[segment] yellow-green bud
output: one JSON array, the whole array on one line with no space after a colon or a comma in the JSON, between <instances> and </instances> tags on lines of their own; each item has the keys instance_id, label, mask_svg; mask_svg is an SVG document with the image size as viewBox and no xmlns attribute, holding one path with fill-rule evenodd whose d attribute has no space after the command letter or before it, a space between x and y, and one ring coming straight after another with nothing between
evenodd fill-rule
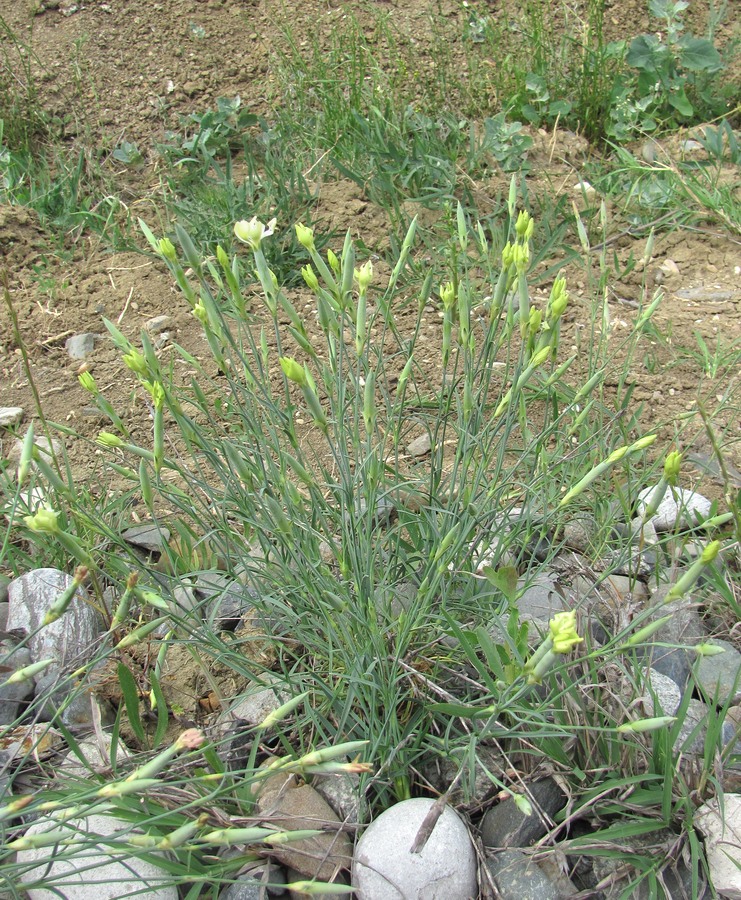
<instances>
[{"instance_id":1,"label":"yellow-green bud","mask_svg":"<svg viewBox=\"0 0 741 900\"><path fill-rule=\"evenodd\" d=\"M702 562L706 565L715 560L718 555L721 548L721 542L717 540L713 541L705 547L701 555Z\"/></svg>"},{"instance_id":2,"label":"yellow-green bud","mask_svg":"<svg viewBox=\"0 0 741 900\"><path fill-rule=\"evenodd\" d=\"M667 727L673 724L676 720L676 716L659 716L661 717L648 718L625 723L617 727L618 733L642 733L659 730Z\"/></svg>"},{"instance_id":3,"label":"yellow-green bud","mask_svg":"<svg viewBox=\"0 0 741 900\"><path fill-rule=\"evenodd\" d=\"M517 235L520 240L525 241L529 240L533 234L534 226L534 221L526 210L522 210L519 214L515 226L515 230Z\"/></svg>"},{"instance_id":4,"label":"yellow-green bud","mask_svg":"<svg viewBox=\"0 0 741 900\"><path fill-rule=\"evenodd\" d=\"M699 656L708 657L718 655L725 652L724 648L714 644L708 643L703 643L694 645L690 648Z\"/></svg>"},{"instance_id":5,"label":"yellow-green bud","mask_svg":"<svg viewBox=\"0 0 741 900\"><path fill-rule=\"evenodd\" d=\"M358 269L355 269L354 276L357 281L359 290L362 292L366 292L373 278L373 269L372 262L369 260Z\"/></svg>"},{"instance_id":6,"label":"yellow-green bud","mask_svg":"<svg viewBox=\"0 0 741 900\"><path fill-rule=\"evenodd\" d=\"M307 385L307 379L306 374L303 368L294 358L288 357L280 357L279 360L283 372L288 379L302 386Z\"/></svg>"},{"instance_id":7,"label":"yellow-green bud","mask_svg":"<svg viewBox=\"0 0 741 900\"><path fill-rule=\"evenodd\" d=\"M306 285L313 291L317 291L319 288L318 278L311 265L305 265L301 271Z\"/></svg>"},{"instance_id":8,"label":"yellow-green bud","mask_svg":"<svg viewBox=\"0 0 741 900\"><path fill-rule=\"evenodd\" d=\"M654 443L657 437L657 434L651 434L640 438L628 447L627 450L630 454L646 449Z\"/></svg>"},{"instance_id":9,"label":"yellow-green bud","mask_svg":"<svg viewBox=\"0 0 741 900\"><path fill-rule=\"evenodd\" d=\"M134 348L131 348L131 350L123 355L124 364L132 371L139 376L144 376L148 374L148 365L143 354Z\"/></svg>"},{"instance_id":10,"label":"yellow-green bud","mask_svg":"<svg viewBox=\"0 0 741 900\"><path fill-rule=\"evenodd\" d=\"M192 312L194 316L205 326L208 322L208 312L202 300L199 300L193 308Z\"/></svg>"},{"instance_id":11,"label":"yellow-green bud","mask_svg":"<svg viewBox=\"0 0 741 900\"><path fill-rule=\"evenodd\" d=\"M86 371L82 373L78 376L78 381L82 387L90 393L94 395L98 393L97 383L91 373Z\"/></svg>"},{"instance_id":12,"label":"yellow-green bud","mask_svg":"<svg viewBox=\"0 0 741 900\"><path fill-rule=\"evenodd\" d=\"M522 273L526 272L529 265L530 257L528 244L518 243L515 246L513 251L514 263L518 273Z\"/></svg>"},{"instance_id":13,"label":"yellow-green bud","mask_svg":"<svg viewBox=\"0 0 741 900\"><path fill-rule=\"evenodd\" d=\"M41 533L58 534L60 530L58 523L58 512L48 508L41 508L32 516L25 516L24 519L26 526L36 533Z\"/></svg>"},{"instance_id":14,"label":"yellow-green bud","mask_svg":"<svg viewBox=\"0 0 741 900\"><path fill-rule=\"evenodd\" d=\"M508 269L514 262L514 248L510 241L508 241L503 248L502 253L502 263L504 270Z\"/></svg>"},{"instance_id":15,"label":"yellow-green bud","mask_svg":"<svg viewBox=\"0 0 741 900\"><path fill-rule=\"evenodd\" d=\"M445 309L450 309L454 305L456 297L455 296L455 290L454 286L450 281L441 286L440 291L440 297Z\"/></svg>"},{"instance_id":16,"label":"yellow-green bud","mask_svg":"<svg viewBox=\"0 0 741 900\"><path fill-rule=\"evenodd\" d=\"M164 405L165 393L163 386L160 382L154 382L144 381L143 386L148 392L152 398L153 405L157 409L162 409Z\"/></svg>"},{"instance_id":17,"label":"yellow-green bud","mask_svg":"<svg viewBox=\"0 0 741 900\"><path fill-rule=\"evenodd\" d=\"M669 485L677 485L682 457L681 453L675 451L671 451L666 458L664 466L664 477Z\"/></svg>"},{"instance_id":18,"label":"yellow-green bud","mask_svg":"<svg viewBox=\"0 0 741 900\"><path fill-rule=\"evenodd\" d=\"M258 250L263 239L273 234L274 228L277 220L274 217L266 226L254 216L251 220L241 220L234 224L234 233L238 240L246 244L254 251Z\"/></svg>"},{"instance_id":19,"label":"yellow-green bud","mask_svg":"<svg viewBox=\"0 0 741 900\"><path fill-rule=\"evenodd\" d=\"M330 249L328 249L327 254L327 259L329 264L335 275L335 276L339 276L341 269L340 261L334 252Z\"/></svg>"},{"instance_id":20,"label":"yellow-green bud","mask_svg":"<svg viewBox=\"0 0 741 900\"><path fill-rule=\"evenodd\" d=\"M165 259L173 263L177 261L177 256L176 249L171 241L167 238L161 238L158 243L159 254Z\"/></svg>"},{"instance_id":21,"label":"yellow-green bud","mask_svg":"<svg viewBox=\"0 0 741 900\"><path fill-rule=\"evenodd\" d=\"M549 623L549 629L551 638L553 642L553 652L563 654L570 652L577 644L582 642L583 638L578 635L576 629L576 612L572 610L555 614Z\"/></svg>"},{"instance_id":22,"label":"yellow-green bud","mask_svg":"<svg viewBox=\"0 0 741 900\"><path fill-rule=\"evenodd\" d=\"M230 262L227 254L225 250L219 245L217 245L216 252L216 256L218 261L221 266L225 271L230 269Z\"/></svg>"},{"instance_id":23,"label":"yellow-green bud","mask_svg":"<svg viewBox=\"0 0 741 900\"><path fill-rule=\"evenodd\" d=\"M314 235L313 230L309 227L305 226L301 223L297 223L295 227L297 238L301 245L310 252L313 252L315 248Z\"/></svg>"},{"instance_id":24,"label":"yellow-green bud","mask_svg":"<svg viewBox=\"0 0 741 900\"><path fill-rule=\"evenodd\" d=\"M101 431L96 438L96 443L103 447L110 448L122 448L126 443L119 437L111 432Z\"/></svg>"}]
</instances>

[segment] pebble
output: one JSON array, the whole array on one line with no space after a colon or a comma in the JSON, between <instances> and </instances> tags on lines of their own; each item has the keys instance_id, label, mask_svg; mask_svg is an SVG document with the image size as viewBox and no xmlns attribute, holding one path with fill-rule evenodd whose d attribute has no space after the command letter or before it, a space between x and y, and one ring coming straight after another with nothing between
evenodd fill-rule
<instances>
[{"instance_id":1,"label":"pebble","mask_svg":"<svg viewBox=\"0 0 741 900\"><path fill-rule=\"evenodd\" d=\"M357 842L353 864L353 883L358 900L410 900L415 897L430 900L467 900L478 895L476 856L472 842L464 822L452 808L445 806L430 835L420 852L412 854L411 849L427 815L435 804L432 799L414 798L397 803L386 810L371 823Z\"/></svg>"},{"instance_id":2,"label":"pebble","mask_svg":"<svg viewBox=\"0 0 741 900\"><path fill-rule=\"evenodd\" d=\"M709 702L714 702L718 705L724 705L731 697L733 703L741 702L741 655L731 642L719 639L712 639L712 644L723 648L724 652L720 654L709 656L702 656L696 671L696 678L699 686Z\"/></svg>"},{"instance_id":3,"label":"pebble","mask_svg":"<svg viewBox=\"0 0 741 900\"><path fill-rule=\"evenodd\" d=\"M162 552L165 545L170 539L171 531L166 527L150 523L148 524L136 525L125 530L121 535L128 543L146 550L149 552Z\"/></svg>"},{"instance_id":4,"label":"pebble","mask_svg":"<svg viewBox=\"0 0 741 900\"><path fill-rule=\"evenodd\" d=\"M120 860L121 852L102 845L91 844L88 835L95 835L111 839L125 839L132 829L131 823L111 816L91 815L87 817L60 822L52 818L41 819L30 825L26 832L29 836L59 829L69 831L70 838L81 838L79 852L75 852L74 845L66 847L63 855L56 853L54 846L18 851L17 861L21 869L20 877L21 883L32 883L42 878L48 887L30 887L27 894L29 900L48 900L52 897L63 896L77 900L117 900L122 897L135 895L143 900L178 900L178 889L166 883L171 879L166 870L131 854Z\"/></svg>"},{"instance_id":5,"label":"pebble","mask_svg":"<svg viewBox=\"0 0 741 900\"><path fill-rule=\"evenodd\" d=\"M411 441L407 446L407 451L410 456L415 457L421 457L431 452L431 438L429 434L425 433Z\"/></svg>"},{"instance_id":6,"label":"pebble","mask_svg":"<svg viewBox=\"0 0 741 900\"><path fill-rule=\"evenodd\" d=\"M158 334L172 325L172 317L168 315L159 315L150 319L144 323L144 328L151 334Z\"/></svg>"},{"instance_id":7,"label":"pebble","mask_svg":"<svg viewBox=\"0 0 741 900\"><path fill-rule=\"evenodd\" d=\"M558 886L552 883L540 867L520 849L506 849L487 853L487 866L495 883L500 900L523 900L523 898L533 898L539 900L561 900L562 893Z\"/></svg>"},{"instance_id":8,"label":"pebble","mask_svg":"<svg viewBox=\"0 0 741 900\"><path fill-rule=\"evenodd\" d=\"M668 488L655 514L650 520L657 532L673 530L677 525L686 526L692 526L696 524L696 515L700 514L703 518L709 515L711 507L711 502L701 494L679 487ZM642 515L646 508L652 494L655 489L655 485L643 489L638 496L638 514Z\"/></svg>"},{"instance_id":9,"label":"pebble","mask_svg":"<svg viewBox=\"0 0 741 900\"><path fill-rule=\"evenodd\" d=\"M648 683L642 701L648 717L667 715L672 716L681 703L682 693L678 685L669 677L651 668L648 672Z\"/></svg>"},{"instance_id":10,"label":"pebble","mask_svg":"<svg viewBox=\"0 0 741 900\"><path fill-rule=\"evenodd\" d=\"M73 335L66 340L65 347L70 358L75 359L85 359L94 352L95 346L96 335L92 333L85 333L83 334Z\"/></svg>"},{"instance_id":11,"label":"pebble","mask_svg":"<svg viewBox=\"0 0 741 900\"><path fill-rule=\"evenodd\" d=\"M12 427L20 423L24 414L24 410L20 407L0 407L0 428L7 428Z\"/></svg>"},{"instance_id":12,"label":"pebble","mask_svg":"<svg viewBox=\"0 0 741 900\"><path fill-rule=\"evenodd\" d=\"M532 806L532 814L528 815L518 807L513 797L509 797L498 803L487 811L481 823L481 838L487 848L527 847L545 835L547 830L546 822L554 816L564 806L566 798L562 790L552 778L545 778L527 785L526 797Z\"/></svg>"},{"instance_id":13,"label":"pebble","mask_svg":"<svg viewBox=\"0 0 741 900\"><path fill-rule=\"evenodd\" d=\"M720 896L734 900L741 900L741 794L725 793L722 799L723 807L721 812L719 800L714 798L705 803L694 812L693 824L705 837L705 851L711 880L714 888Z\"/></svg>"},{"instance_id":14,"label":"pebble","mask_svg":"<svg viewBox=\"0 0 741 900\"><path fill-rule=\"evenodd\" d=\"M696 655L692 650L684 648L702 642L706 637L706 633L694 603L689 596L664 604L663 599L671 586L663 584L651 597L652 611L641 627L667 615L672 617L652 635L649 643L637 651L644 656L644 665L670 678L683 690L687 684Z\"/></svg>"},{"instance_id":15,"label":"pebble","mask_svg":"<svg viewBox=\"0 0 741 900\"><path fill-rule=\"evenodd\" d=\"M66 667L77 668L96 653L95 640L101 629L101 622L83 587L78 588L65 614L55 621L41 628L41 624L47 611L58 598L72 583L72 577L59 570L50 568L40 568L32 571L12 581L9 586L9 607L8 627L11 631L17 629L29 636L27 644L34 662L51 658L54 664L37 676L36 681L53 673L58 674Z\"/></svg>"}]
</instances>

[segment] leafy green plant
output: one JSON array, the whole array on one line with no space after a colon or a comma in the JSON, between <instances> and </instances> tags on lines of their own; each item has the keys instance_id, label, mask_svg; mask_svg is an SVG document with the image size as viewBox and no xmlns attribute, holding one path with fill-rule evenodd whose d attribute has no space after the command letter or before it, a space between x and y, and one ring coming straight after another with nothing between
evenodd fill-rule
<instances>
[{"instance_id":1,"label":"leafy green plant","mask_svg":"<svg viewBox=\"0 0 741 900\"><path fill-rule=\"evenodd\" d=\"M609 135L623 141L636 131L649 132L671 124L712 117L726 112L726 99L718 88L718 75L726 67L712 40L684 33L683 14L689 6L688 0L649 0L649 12L663 23L662 34L641 34L630 43L625 60L627 65L638 72L636 76L617 82L613 97Z\"/></svg>"}]
</instances>

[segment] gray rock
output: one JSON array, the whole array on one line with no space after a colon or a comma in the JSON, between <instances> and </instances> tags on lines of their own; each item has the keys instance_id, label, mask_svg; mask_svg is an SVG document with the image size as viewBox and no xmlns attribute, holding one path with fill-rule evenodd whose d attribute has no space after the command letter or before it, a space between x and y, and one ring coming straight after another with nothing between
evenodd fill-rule
<instances>
[{"instance_id":1,"label":"gray rock","mask_svg":"<svg viewBox=\"0 0 741 900\"><path fill-rule=\"evenodd\" d=\"M8 630L17 629L30 636L27 644L34 662L49 658L55 660L52 668L43 673L47 675L64 667L77 668L92 657L95 649L94 642L101 630L101 624L94 608L87 600L86 592L82 586L78 588L65 614L54 622L41 628L41 624L48 609L72 583L72 577L57 569L45 568L32 571L12 581L9 587L9 604Z\"/></svg>"},{"instance_id":2,"label":"gray rock","mask_svg":"<svg viewBox=\"0 0 741 900\"><path fill-rule=\"evenodd\" d=\"M172 592L172 599L166 597L165 599L175 616L183 616L192 615L195 611L199 610L200 603L193 589L187 585L180 583L175 586Z\"/></svg>"},{"instance_id":3,"label":"gray rock","mask_svg":"<svg viewBox=\"0 0 741 900\"><path fill-rule=\"evenodd\" d=\"M127 529L121 535L125 541L134 546L139 547L149 552L162 552L165 546L170 539L171 533L169 529L163 526L158 525L151 523L133 526Z\"/></svg>"},{"instance_id":4,"label":"gray rock","mask_svg":"<svg viewBox=\"0 0 741 900\"><path fill-rule=\"evenodd\" d=\"M20 407L0 407L0 428L7 428L15 426L21 422L25 411Z\"/></svg>"},{"instance_id":5,"label":"gray rock","mask_svg":"<svg viewBox=\"0 0 741 900\"><path fill-rule=\"evenodd\" d=\"M690 699L687 710L674 746L676 752L699 754L703 752L707 727L707 717L710 710L705 703L696 699ZM725 723L723 727L725 733Z\"/></svg>"},{"instance_id":6,"label":"gray rock","mask_svg":"<svg viewBox=\"0 0 741 900\"><path fill-rule=\"evenodd\" d=\"M719 705L724 705L731 697L733 703L741 702L741 655L732 643L719 639L713 639L711 643L724 649L723 653L711 656L702 656L696 670L696 677L698 684L709 702L715 702Z\"/></svg>"},{"instance_id":7,"label":"gray rock","mask_svg":"<svg viewBox=\"0 0 741 900\"><path fill-rule=\"evenodd\" d=\"M8 586L10 583L10 578L6 576L0 575L0 631L6 631L9 611L9 604L7 599L8 595Z\"/></svg>"},{"instance_id":8,"label":"gray rock","mask_svg":"<svg viewBox=\"0 0 741 900\"><path fill-rule=\"evenodd\" d=\"M561 900L562 896L560 889L554 885L542 870L521 850L515 848L487 853L487 865L495 883L500 900L553 900Z\"/></svg>"},{"instance_id":9,"label":"gray rock","mask_svg":"<svg viewBox=\"0 0 741 900\"><path fill-rule=\"evenodd\" d=\"M92 333L85 333L72 336L66 340L65 347L69 356L73 359L85 359L94 352L96 335Z\"/></svg>"},{"instance_id":10,"label":"gray rock","mask_svg":"<svg viewBox=\"0 0 741 900\"><path fill-rule=\"evenodd\" d=\"M598 526L594 517L587 513L579 513L572 518L564 525L562 539L565 545L581 553L588 554L593 551L593 541L598 532Z\"/></svg>"},{"instance_id":11,"label":"gray rock","mask_svg":"<svg viewBox=\"0 0 741 900\"><path fill-rule=\"evenodd\" d=\"M164 314L152 318L145 322L144 325L145 330L152 334L157 334L170 327L172 320L171 316Z\"/></svg>"},{"instance_id":12,"label":"gray rock","mask_svg":"<svg viewBox=\"0 0 741 900\"><path fill-rule=\"evenodd\" d=\"M740 296L739 291L714 290L703 287L697 287L695 288L678 290L674 292L676 296L682 299L710 302L721 302L736 299Z\"/></svg>"},{"instance_id":13,"label":"gray rock","mask_svg":"<svg viewBox=\"0 0 741 900\"><path fill-rule=\"evenodd\" d=\"M217 728L231 728L236 722L242 726L247 725L255 727L262 723L267 716L289 700L290 696L285 688L285 682L278 675L271 673L264 673L234 705L220 714L216 724Z\"/></svg>"},{"instance_id":14,"label":"gray rock","mask_svg":"<svg viewBox=\"0 0 741 900\"><path fill-rule=\"evenodd\" d=\"M522 591L516 602L521 619L544 625L557 613L561 612L565 609L564 597L556 590L557 576L546 572L539 572L535 577L519 578L518 583L518 591Z\"/></svg>"},{"instance_id":15,"label":"gray rock","mask_svg":"<svg viewBox=\"0 0 741 900\"><path fill-rule=\"evenodd\" d=\"M677 526L691 526L695 524L697 514L706 517L710 514L711 502L701 494L680 487L670 488L664 495L656 513L650 520L657 532L673 530ZM638 496L637 513L642 516L656 486L652 485L642 490Z\"/></svg>"},{"instance_id":16,"label":"gray rock","mask_svg":"<svg viewBox=\"0 0 741 900\"><path fill-rule=\"evenodd\" d=\"M639 650L643 657L644 664L670 678L683 690L687 683L696 655L692 650L683 649L682 645L690 647L704 640L706 636L704 627L691 598L685 597L669 603L661 603L670 587L665 585L652 594L651 602L654 607L645 624L667 615L671 614L672 618L651 637L651 642Z\"/></svg>"},{"instance_id":17,"label":"gray rock","mask_svg":"<svg viewBox=\"0 0 741 900\"><path fill-rule=\"evenodd\" d=\"M672 716L681 703L682 693L678 685L669 677L651 668L648 672L648 683L642 701L648 717L667 715Z\"/></svg>"},{"instance_id":18,"label":"gray rock","mask_svg":"<svg viewBox=\"0 0 741 900\"><path fill-rule=\"evenodd\" d=\"M230 885L223 891L218 892L220 900L267 900L268 895L265 885L260 881L258 881L253 878L241 879Z\"/></svg>"},{"instance_id":19,"label":"gray rock","mask_svg":"<svg viewBox=\"0 0 741 900\"><path fill-rule=\"evenodd\" d=\"M96 670L86 674L84 685L70 678L61 678L57 672L43 672L37 681L36 694L39 720L60 723L76 734L92 732L99 721L104 727L111 726L115 720L115 713L108 702L99 698L91 689L96 679ZM97 666L97 677L103 672L102 666Z\"/></svg>"},{"instance_id":20,"label":"gray rock","mask_svg":"<svg viewBox=\"0 0 741 900\"><path fill-rule=\"evenodd\" d=\"M209 622L217 627L227 630L236 628L240 621L254 606L257 596L255 592L237 580L218 571L207 571L198 575L193 582L194 589L201 597L209 602L206 617Z\"/></svg>"},{"instance_id":21,"label":"gray rock","mask_svg":"<svg viewBox=\"0 0 741 900\"><path fill-rule=\"evenodd\" d=\"M694 826L705 836L705 851L709 869L710 879L716 891L723 897L733 900L741 900L741 794L724 793L722 811L719 801L715 798L705 803L695 811L693 818Z\"/></svg>"},{"instance_id":22,"label":"gray rock","mask_svg":"<svg viewBox=\"0 0 741 900\"><path fill-rule=\"evenodd\" d=\"M518 808L514 798L510 797L498 803L487 811L481 823L481 839L487 848L527 847L547 833L550 820L564 806L566 798L562 790L552 778L545 778L527 785L526 798L530 801L532 808L532 815L527 815Z\"/></svg>"},{"instance_id":23,"label":"gray rock","mask_svg":"<svg viewBox=\"0 0 741 900\"><path fill-rule=\"evenodd\" d=\"M28 900L50 900L61 895L76 900L114 900L131 894L146 900L178 900L178 889L170 883L171 878L165 870L148 861L137 858L132 851L121 858L121 851L95 842L95 837L125 841L132 828L129 823L111 816L92 815L87 817L60 822L52 818L37 820L26 831L27 835L42 834L47 831L61 829L79 844L79 852L72 846L65 848L64 854L56 854L54 846L18 851L17 862L24 868L19 878L24 883L31 883L42 878L50 888L34 887L28 890Z\"/></svg>"},{"instance_id":24,"label":"gray rock","mask_svg":"<svg viewBox=\"0 0 741 900\"><path fill-rule=\"evenodd\" d=\"M104 740L102 744L98 736L82 738L77 741L77 747L85 761L84 763L75 751L70 751L61 762L56 777L83 778L89 778L92 773L102 773L111 771L112 748L109 734L103 734ZM116 766L123 764L132 755L128 747L119 740L116 747Z\"/></svg>"},{"instance_id":25,"label":"gray rock","mask_svg":"<svg viewBox=\"0 0 741 900\"><path fill-rule=\"evenodd\" d=\"M391 806L371 823L357 842L353 864L353 882L358 900L411 900L418 897L427 900L467 900L478 895L475 851L466 827L460 817L449 807L444 807L423 848L417 853L410 852L426 817L434 805L434 800L415 798Z\"/></svg>"},{"instance_id":26,"label":"gray rock","mask_svg":"<svg viewBox=\"0 0 741 900\"><path fill-rule=\"evenodd\" d=\"M361 809L364 809L364 804L361 796L359 776L351 773L314 776L312 785L328 803L340 820L348 824L359 825L361 817Z\"/></svg>"},{"instance_id":27,"label":"gray rock","mask_svg":"<svg viewBox=\"0 0 741 900\"><path fill-rule=\"evenodd\" d=\"M18 718L25 703L33 697L34 691L34 683L33 679L9 685L6 680L15 672L30 664L32 660L30 651L24 647L13 647L9 641L1 641L0 646L0 658L3 668L7 667L10 671L0 677L0 726L8 726L15 722Z\"/></svg>"},{"instance_id":28,"label":"gray rock","mask_svg":"<svg viewBox=\"0 0 741 900\"><path fill-rule=\"evenodd\" d=\"M407 451L410 456L417 457L423 456L431 452L431 439L430 434L426 433L411 441L407 446Z\"/></svg>"}]
</instances>

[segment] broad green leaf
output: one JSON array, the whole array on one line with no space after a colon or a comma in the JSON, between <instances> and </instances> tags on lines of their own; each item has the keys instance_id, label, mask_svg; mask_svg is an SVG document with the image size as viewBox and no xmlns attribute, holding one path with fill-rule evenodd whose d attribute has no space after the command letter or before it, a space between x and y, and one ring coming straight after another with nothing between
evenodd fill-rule
<instances>
[{"instance_id":1,"label":"broad green leaf","mask_svg":"<svg viewBox=\"0 0 741 900\"><path fill-rule=\"evenodd\" d=\"M669 104L683 116L688 117L692 116L694 111L692 105L687 97L683 87L669 94L668 96Z\"/></svg>"},{"instance_id":2,"label":"broad green leaf","mask_svg":"<svg viewBox=\"0 0 741 900\"><path fill-rule=\"evenodd\" d=\"M721 57L711 40L704 38L698 38L690 36L683 36L679 42L681 49L679 60L682 66L691 71L717 72L724 68Z\"/></svg>"},{"instance_id":3,"label":"broad green leaf","mask_svg":"<svg viewBox=\"0 0 741 900\"><path fill-rule=\"evenodd\" d=\"M645 71L657 71L661 62L662 46L659 40L653 35L640 35L631 42L626 58L626 63L630 66Z\"/></svg>"}]
</instances>

